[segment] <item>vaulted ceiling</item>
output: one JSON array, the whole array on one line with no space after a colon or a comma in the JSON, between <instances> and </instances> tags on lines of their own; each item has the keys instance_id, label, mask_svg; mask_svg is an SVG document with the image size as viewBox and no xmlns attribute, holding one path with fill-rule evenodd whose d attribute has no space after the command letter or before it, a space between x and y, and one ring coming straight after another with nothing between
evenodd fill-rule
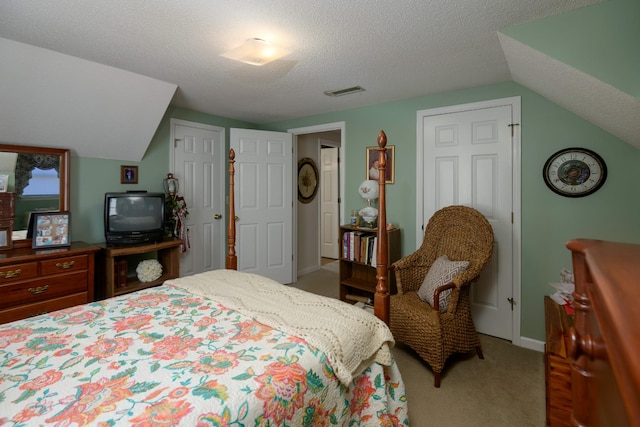
<instances>
[{"instance_id":1,"label":"vaulted ceiling","mask_svg":"<svg viewBox=\"0 0 640 427\"><path fill-rule=\"evenodd\" d=\"M531 48L499 33L501 29L594 4L599 0L402 0L366 0L229 1L193 0L188 2L129 0L2 0L0 6L0 112L3 118L0 141L55 146L73 146L78 156L140 161L167 107L171 105L255 124L261 124L475 86L514 80L552 99L556 89L534 74L532 65L549 65L542 73L567 72L550 58L534 50L539 59L533 64L529 60ZM265 38L293 52L281 60L259 67L234 62L219 55L252 37ZM640 148L640 134L626 121L605 129ZM364 87L366 91L343 97L327 97L323 92L357 85ZM617 92L615 96L636 112L638 98ZM599 115L581 111L579 105L563 105L597 124ZM598 96L611 96L604 83L599 90Z\"/></svg>"}]
</instances>

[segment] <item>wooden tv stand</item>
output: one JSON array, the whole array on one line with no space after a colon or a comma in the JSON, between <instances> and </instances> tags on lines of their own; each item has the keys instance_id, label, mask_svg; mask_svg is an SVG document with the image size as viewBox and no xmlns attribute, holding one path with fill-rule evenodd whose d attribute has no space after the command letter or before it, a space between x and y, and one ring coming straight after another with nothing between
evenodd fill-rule
<instances>
[{"instance_id":1,"label":"wooden tv stand","mask_svg":"<svg viewBox=\"0 0 640 427\"><path fill-rule=\"evenodd\" d=\"M181 240L176 238L164 238L163 242L146 244L119 246L112 246L101 243L97 244L101 249L96 258L96 299L103 299L155 286L161 284L166 280L179 277L179 260ZM161 277L151 282L141 282L135 275L130 274L120 280L118 273L118 262L125 261L129 266L128 271L135 271L135 267L142 259L157 259L163 268ZM127 266L123 274L127 273Z\"/></svg>"}]
</instances>

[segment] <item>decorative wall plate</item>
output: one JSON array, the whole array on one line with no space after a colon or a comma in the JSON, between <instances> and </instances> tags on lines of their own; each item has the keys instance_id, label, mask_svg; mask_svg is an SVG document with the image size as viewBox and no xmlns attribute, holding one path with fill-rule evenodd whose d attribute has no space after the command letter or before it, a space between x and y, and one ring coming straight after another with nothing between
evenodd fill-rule
<instances>
[{"instance_id":1,"label":"decorative wall plate","mask_svg":"<svg viewBox=\"0 0 640 427\"><path fill-rule=\"evenodd\" d=\"M306 157L299 160L298 165L298 200L302 203L310 203L315 198L318 189L319 177L318 169L313 159Z\"/></svg>"},{"instance_id":2,"label":"decorative wall plate","mask_svg":"<svg viewBox=\"0 0 640 427\"><path fill-rule=\"evenodd\" d=\"M574 147L561 150L549 157L544 166L543 171L543 177L546 184L552 191L563 196L570 197L582 197L593 193L599 189L605 182L607 175L607 169L604 160L596 153L587 149Z\"/></svg>"}]
</instances>

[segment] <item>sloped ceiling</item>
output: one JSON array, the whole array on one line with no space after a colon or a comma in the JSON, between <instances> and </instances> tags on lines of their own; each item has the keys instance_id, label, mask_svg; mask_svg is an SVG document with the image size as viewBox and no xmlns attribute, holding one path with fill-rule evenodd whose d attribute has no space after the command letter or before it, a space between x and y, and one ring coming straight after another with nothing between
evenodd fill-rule
<instances>
[{"instance_id":1,"label":"sloped ceiling","mask_svg":"<svg viewBox=\"0 0 640 427\"><path fill-rule=\"evenodd\" d=\"M517 79L526 86L557 80L558 66L539 71L549 77L537 80L526 74L523 47L511 41L500 42L498 33L501 29L594 4L600 0L404 0L400 2L384 0L285 0L270 2L192 0L188 2L131 0L90 1L64 0L2 0L0 6L0 142L70 147L80 156L140 161L169 105L256 124L260 124ZM231 61L219 55L252 37L266 38L294 52L285 58L260 68ZM367 90L354 95L332 98L322 92L361 85ZM610 131L616 135L639 135L634 129L618 129L625 124L618 120ZM533 88L540 93L555 92L544 88Z\"/></svg>"},{"instance_id":2,"label":"sloped ceiling","mask_svg":"<svg viewBox=\"0 0 640 427\"><path fill-rule=\"evenodd\" d=\"M0 109L1 124L0 139L6 142L64 148L73 147L74 153L79 156L137 161L141 160L176 89L177 85L67 55L5 39L0 39L0 50L4 59L0 63L0 79L2 83Z\"/></svg>"},{"instance_id":3,"label":"sloped ceiling","mask_svg":"<svg viewBox=\"0 0 640 427\"><path fill-rule=\"evenodd\" d=\"M572 112L636 147L640 149L640 99L621 91L616 88L521 43L503 34L499 34L500 43L505 54L512 78L516 82L525 86Z\"/></svg>"}]
</instances>

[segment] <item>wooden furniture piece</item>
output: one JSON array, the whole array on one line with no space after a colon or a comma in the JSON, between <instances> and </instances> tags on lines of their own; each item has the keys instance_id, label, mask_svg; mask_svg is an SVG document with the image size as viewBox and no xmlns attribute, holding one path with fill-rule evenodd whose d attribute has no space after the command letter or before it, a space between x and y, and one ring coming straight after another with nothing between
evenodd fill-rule
<instances>
[{"instance_id":1,"label":"wooden furniture piece","mask_svg":"<svg viewBox=\"0 0 640 427\"><path fill-rule=\"evenodd\" d=\"M569 355L572 361L572 426L640 426L640 335L637 330L640 323L640 287L637 282L640 275L640 245L580 239L568 242L567 246L572 252L574 274L576 286L574 294L575 325L570 331Z\"/></svg>"},{"instance_id":2,"label":"wooden furniture piece","mask_svg":"<svg viewBox=\"0 0 640 427\"><path fill-rule=\"evenodd\" d=\"M100 248L83 242L73 242L70 247L41 250L34 250L30 248L17 248L3 253L0 260L0 323L4 323L93 301L94 297L94 255Z\"/></svg>"},{"instance_id":3,"label":"wooden furniture piece","mask_svg":"<svg viewBox=\"0 0 640 427\"><path fill-rule=\"evenodd\" d=\"M570 427L570 423L572 407L571 384L571 363L568 357L569 333L574 321L574 315L568 315L564 307L552 300L549 296L544 296L546 338L544 359L545 363L546 414L546 425L552 427Z\"/></svg>"},{"instance_id":4,"label":"wooden furniture piece","mask_svg":"<svg viewBox=\"0 0 640 427\"><path fill-rule=\"evenodd\" d=\"M96 272L96 299L103 299L159 285L166 280L179 277L179 259L181 240L176 238L165 238L162 242L136 245L116 246L110 246L103 243L98 244L101 250L97 255ZM156 280L149 282L141 282L135 275L135 268L140 260L154 258L158 260L163 267L161 276ZM126 274L129 269L134 272L131 276ZM125 277L122 279L123 269Z\"/></svg>"},{"instance_id":5,"label":"wooden furniture piece","mask_svg":"<svg viewBox=\"0 0 640 427\"><path fill-rule=\"evenodd\" d=\"M8 189L16 192L14 204L16 218L13 223L13 248L31 248L32 239L26 239L26 230L28 223L28 212L33 211L52 210L66 211L70 210L69 190L70 186L70 151L66 149L32 146L4 144L0 144L0 159L7 158L11 162L16 163L16 169L14 173L14 189ZM58 173L59 183L58 194L33 200L22 200L21 192L27 181L18 177L21 176L29 177L24 172L35 167L46 169L54 168Z\"/></svg>"},{"instance_id":6,"label":"wooden furniture piece","mask_svg":"<svg viewBox=\"0 0 640 427\"><path fill-rule=\"evenodd\" d=\"M441 208L429 219L422 244L418 250L392 264L396 277L397 293L391 297L390 327L395 339L406 344L416 351L432 368L434 375L434 387L440 387L440 375L448 358L455 353L465 353L475 349L480 359L483 359L479 338L471 315L470 289L492 256L494 240L493 230L487 219L476 209L465 206L456 205ZM426 278L434 290L419 292ZM453 266L467 261L469 265L461 271ZM432 305L428 301L433 294ZM447 255L448 260L440 258Z\"/></svg>"},{"instance_id":7,"label":"wooden furniture piece","mask_svg":"<svg viewBox=\"0 0 640 427\"><path fill-rule=\"evenodd\" d=\"M373 303L377 282L377 272L375 267L371 265L371 261L365 259L365 255L361 253L364 248L377 234L377 230L357 227L349 225L342 225L339 229L339 239L341 247L339 265L339 296L342 301L354 303L363 299L369 299ZM400 259L401 247L401 233L399 228L387 229L387 258L391 263ZM387 282L391 293L395 293L395 279L392 274L387 272ZM345 241L352 242L352 248L344 247ZM347 235L355 238L356 242L348 238ZM369 253L369 259L374 254Z\"/></svg>"},{"instance_id":8,"label":"wooden furniture piece","mask_svg":"<svg viewBox=\"0 0 640 427\"><path fill-rule=\"evenodd\" d=\"M381 130L377 137L378 147L379 170L378 225L376 230L377 242L377 264L375 268L375 284L371 275L373 268L364 266L356 267L362 271L367 271L367 277L364 281L373 285L374 311L375 316L379 318L387 324L389 323L389 286L391 281L389 276L387 263L390 257L390 251L388 245L388 238L386 218L386 185L385 180L386 172L386 150L387 138L385 133ZM235 153L232 148L229 153L229 209L227 221L228 247L226 265L228 269L237 269L237 256L235 250L236 231L235 224L235 212L234 173ZM367 286L368 293L372 287ZM401 248L398 242L397 249Z\"/></svg>"}]
</instances>

